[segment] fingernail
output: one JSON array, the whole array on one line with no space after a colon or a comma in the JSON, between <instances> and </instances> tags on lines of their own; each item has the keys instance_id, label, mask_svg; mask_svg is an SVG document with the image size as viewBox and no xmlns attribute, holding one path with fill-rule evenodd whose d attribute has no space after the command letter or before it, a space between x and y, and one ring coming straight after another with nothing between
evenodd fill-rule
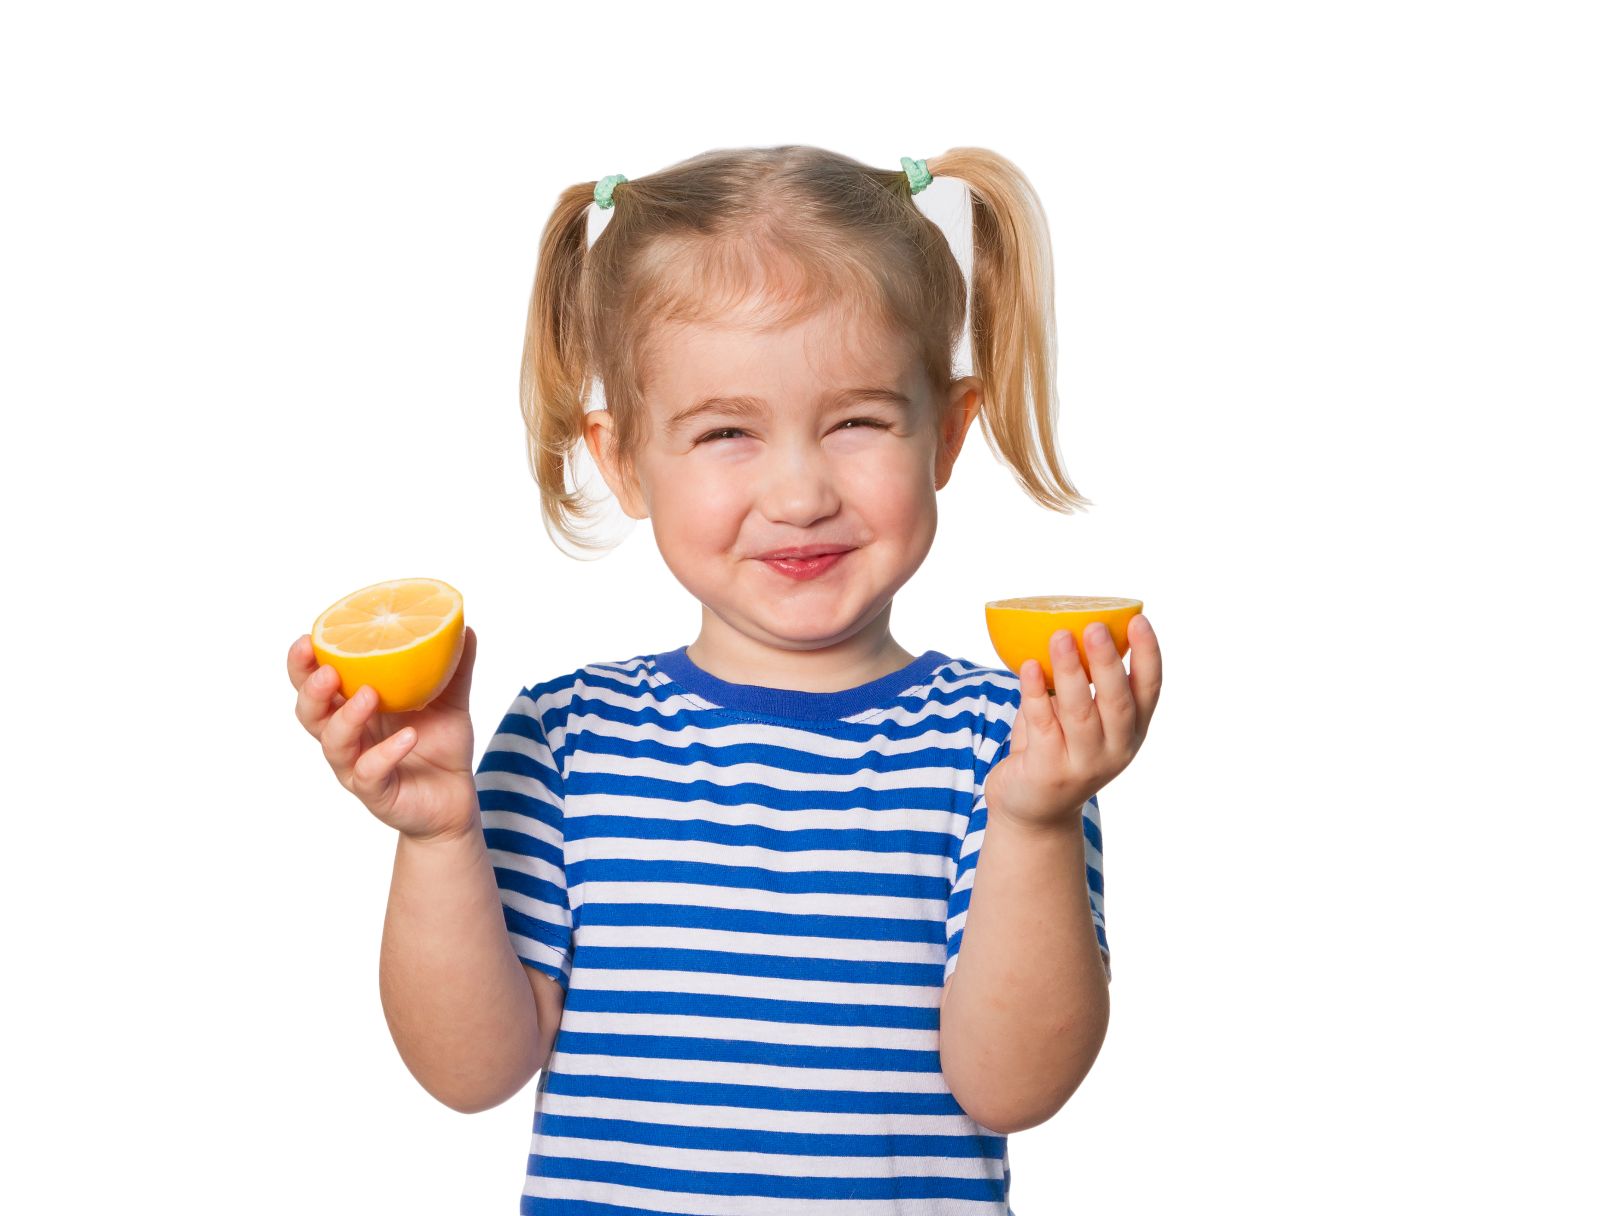
<instances>
[{"instance_id":1,"label":"fingernail","mask_svg":"<svg viewBox=\"0 0 1600 1216\"><path fill-rule=\"evenodd\" d=\"M1104 623L1096 622L1091 624L1087 632L1091 641L1098 645L1110 642L1110 635L1108 627Z\"/></svg>"}]
</instances>

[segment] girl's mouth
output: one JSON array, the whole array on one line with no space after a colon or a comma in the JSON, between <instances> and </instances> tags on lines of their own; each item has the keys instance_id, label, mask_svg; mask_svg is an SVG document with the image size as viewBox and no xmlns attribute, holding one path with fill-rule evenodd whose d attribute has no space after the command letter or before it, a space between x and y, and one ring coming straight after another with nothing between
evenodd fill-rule
<instances>
[{"instance_id":1,"label":"girl's mouth","mask_svg":"<svg viewBox=\"0 0 1600 1216\"><path fill-rule=\"evenodd\" d=\"M808 558L787 558L763 559L763 563L771 569L788 577L799 580L814 578L824 573L835 565L852 550Z\"/></svg>"}]
</instances>

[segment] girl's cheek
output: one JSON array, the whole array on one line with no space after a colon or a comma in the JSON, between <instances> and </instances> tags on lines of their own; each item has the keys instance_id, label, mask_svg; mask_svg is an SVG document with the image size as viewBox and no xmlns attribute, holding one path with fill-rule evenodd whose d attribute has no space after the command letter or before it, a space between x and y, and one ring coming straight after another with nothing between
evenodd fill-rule
<instances>
[{"instance_id":1,"label":"girl's cheek","mask_svg":"<svg viewBox=\"0 0 1600 1216\"><path fill-rule=\"evenodd\" d=\"M670 479L668 493L683 515L706 522L740 511L750 498L751 465L712 460L693 468L686 468Z\"/></svg>"}]
</instances>

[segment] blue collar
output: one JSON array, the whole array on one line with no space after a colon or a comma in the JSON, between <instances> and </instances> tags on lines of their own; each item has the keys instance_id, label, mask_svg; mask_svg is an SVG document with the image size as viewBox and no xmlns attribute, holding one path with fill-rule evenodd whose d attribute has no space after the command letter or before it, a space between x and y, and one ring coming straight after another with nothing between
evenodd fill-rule
<instances>
[{"instance_id":1,"label":"blue collar","mask_svg":"<svg viewBox=\"0 0 1600 1216\"><path fill-rule=\"evenodd\" d=\"M924 681L937 667L951 660L938 650L927 650L900 669L859 686L835 692L811 692L724 681L703 670L688 657L686 646L651 656L657 668L678 685L716 706L753 714L792 719L833 720L850 717L870 709L886 706L904 691Z\"/></svg>"}]
</instances>

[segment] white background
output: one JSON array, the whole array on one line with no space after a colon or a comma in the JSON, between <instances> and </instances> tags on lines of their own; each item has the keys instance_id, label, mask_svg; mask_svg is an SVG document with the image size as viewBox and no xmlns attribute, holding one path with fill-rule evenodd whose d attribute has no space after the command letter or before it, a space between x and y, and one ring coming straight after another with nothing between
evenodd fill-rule
<instances>
[{"instance_id":1,"label":"white background","mask_svg":"<svg viewBox=\"0 0 1600 1216\"><path fill-rule=\"evenodd\" d=\"M1010 1140L1016 1213L1594 1212L1595 896L1593 481L1598 332L1596 31L1587 5L1441 3L1029 5L71 5L8 8L0 34L3 243L7 700L3 874L6 1157L0 1205L14 1211L513 1213L521 1187L534 1091L470 1117L436 1104L408 1074L386 1033L375 976L394 836L339 787L295 718L284 653L333 598L385 577L437 575L461 588L481 644L472 697L479 752L519 686L558 672L691 641L699 615L641 528L598 563L563 557L540 528L515 391L537 240L559 190L615 172L637 177L709 148L811 142L884 167L967 143L993 147L1023 167L1048 207L1058 282L1063 452L1091 511L1058 517L1030 504L974 431L942 503L936 548L893 608L900 643L992 662L980 602L1038 591L1141 595L1165 650L1167 686L1143 754L1102 796L1114 1020L1094 1072L1055 1119Z\"/></svg>"}]
</instances>

